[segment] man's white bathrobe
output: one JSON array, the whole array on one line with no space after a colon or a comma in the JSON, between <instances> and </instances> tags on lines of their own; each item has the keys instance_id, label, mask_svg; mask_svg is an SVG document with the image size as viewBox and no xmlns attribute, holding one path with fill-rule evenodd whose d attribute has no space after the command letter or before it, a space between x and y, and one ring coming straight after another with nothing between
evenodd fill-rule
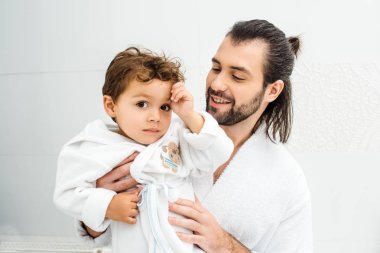
<instances>
[{"instance_id":1,"label":"man's white bathrobe","mask_svg":"<svg viewBox=\"0 0 380 253\"><path fill-rule=\"evenodd\" d=\"M228 159L233 149L233 143L218 125L214 118L205 112L201 112L205 120L204 124L199 134L191 133L174 113L173 119L167 132L161 139L147 146L139 144L117 133L116 126L105 125L101 120L97 120L87 125L81 133L65 144L59 156L54 201L59 209L84 223L95 231L105 231L111 223L113 252L131 252L135 253L158 252L193 252L193 245L182 243L175 233L180 228L171 226L168 222L168 201L175 201L178 197L187 199L194 200L194 192L191 178L204 176L209 178L217 167ZM137 224L132 225L120 222L112 222L104 216L112 198L116 193L112 191L96 187L96 180L108 172L135 151L140 152L132 164L131 169L131 174L134 179L144 186L141 195Z\"/></svg>"},{"instance_id":2,"label":"man's white bathrobe","mask_svg":"<svg viewBox=\"0 0 380 253\"><path fill-rule=\"evenodd\" d=\"M201 200L203 205L214 215L223 228L253 252L258 253L313 253L311 213L311 202L308 187L302 169L282 144L276 144L266 137L265 133L261 127L257 132L252 135L241 147L217 182L213 186L212 177L194 178L194 188L197 195ZM84 240L93 241L99 246L103 246L110 242L111 233L107 231L94 240L78 225L78 232ZM128 247L124 247L124 251L128 252Z\"/></svg>"}]
</instances>

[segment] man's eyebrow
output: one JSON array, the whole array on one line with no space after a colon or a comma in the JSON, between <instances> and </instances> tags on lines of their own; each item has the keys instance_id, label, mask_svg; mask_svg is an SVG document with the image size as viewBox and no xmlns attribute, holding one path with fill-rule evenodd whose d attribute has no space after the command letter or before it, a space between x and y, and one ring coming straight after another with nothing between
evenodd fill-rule
<instances>
[{"instance_id":1,"label":"man's eyebrow","mask_svg":"<svg viewBox=\"0 0 380 253\"><path fill-rule=\"evenodd\" d=\"M229 68L231 69L240 71L245 73L249 75L251 75L251 74L246 68L237 66L230 66ZM220 61L213 57L212 60L212 62L217 64L221 65Z\"/></svg>"},{"instance_id":2,"label":"man's eyebrow","mask_svg":"<svg viewBox=\"0 0 380 253\"><path fill-rule=\"evenodd\" d=\"M212 62L220 65L220 61L219 61L215 58L213 56L212 61Z\"/></svg>"},{"instance_id":3,"label":"man's eyebrow","mask_svg":"<svg viewBox=\"0 0 380 253\"><path fill-rule=\"evenodd\" d=\"M232 66L229 68L243 72L250 75L250 73L246 68L242 67L234 66Z\"/></svg>"}]
</instances>

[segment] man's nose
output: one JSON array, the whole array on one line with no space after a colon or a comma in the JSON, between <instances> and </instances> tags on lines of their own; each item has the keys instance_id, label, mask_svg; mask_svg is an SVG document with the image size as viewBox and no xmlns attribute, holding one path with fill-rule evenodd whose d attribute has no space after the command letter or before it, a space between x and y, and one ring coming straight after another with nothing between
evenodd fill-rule
<instances>
[{"instance_id":1,"label":"man's nose","mask_svg":"<svg viewBox=\"0 0 380 253\"><path fill-rule=\"evenodd\" d=\"M210 86L213 90L218 91L225 91L227 89L226 78L223 73L218 73L220 74L215 75L213 79L211 81Z\"/></svg>"}]
</instances>

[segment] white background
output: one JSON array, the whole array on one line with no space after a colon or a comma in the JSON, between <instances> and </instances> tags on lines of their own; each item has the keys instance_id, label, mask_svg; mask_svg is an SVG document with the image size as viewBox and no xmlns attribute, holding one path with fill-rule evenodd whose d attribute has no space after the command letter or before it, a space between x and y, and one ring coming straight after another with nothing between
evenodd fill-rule
<instances>
[{"instance_id":1,"label":"white background","mask_svg":"<svg viewBox=\"0 0 380 253\"><path fill-rule=\"evenodd\" d=\"M205 78L213 55L226 32L237 21L257 18L270 20L288 35L302 35L303 45L293 76L295 122L288 147L303 167L312 193L315 253L380 252L380 110L380 4L378 0L349 0L235 1L184 1L166 0L152 1L28 0L0 0L0 235L21 237L34 236L68 238L74 237L73 221L56 210L52 202L57 155L62 145L81 130L86 123L96 118L107 119L102 107L101 89L106 68L116 53L131 45L139 45L181 59L186 73L187 85L194 95L199 108L203 107Z\"/></svg>"}]
</instances>

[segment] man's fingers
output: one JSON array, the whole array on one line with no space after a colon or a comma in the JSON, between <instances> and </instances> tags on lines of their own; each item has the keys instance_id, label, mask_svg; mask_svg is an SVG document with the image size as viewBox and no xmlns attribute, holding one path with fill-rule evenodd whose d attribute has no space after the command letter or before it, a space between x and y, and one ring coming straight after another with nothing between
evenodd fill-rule
<instances>
[{"instance_id":1,"label":"man's fingers","mask_svg":"<svg viewBox=\"0 0 380 253\"><path fill-rule=\"evenodd\" d=\"M174 203L170 203L169 205L169 209L170 211L178 214L187 217L196 221L198 221L200 216L200 212L195 209L194 208L194 207L189 206L181 205Z\"/></svg>"},{"instance_id":2,"label":"man's fingers","mask_svg":"<svg viewBox=\"0 0 380 253\"><path fill-rule=\"evenodd\" d=\"M117 165L115 166L117 167L122 165L133 161L139 153L140 152L135 151L135 152L130 155L130 156L126 158Z\"/></svg>"},{"instance_id":3,"label":"man's fingers","mask_svg":"<svg viewBox=\"0 0 380 253\"><path fill-rule=\"evenodd\" d=\"M203 234L204 232L204 230L201 224L191 219L177 218L173 217L169 217L168 219L170 224L173 225L181 227L197 233L198 234Z\"/></svg>"},{"instance_id":4,"label":"man's fingers","mask_svg":"<svg viewBox=\"0 0 380 253\"><path fill-rule=\"evenodd\" d=\"M103 186L110 184L114 183L114 182L119 180L130 175L130 163L128 163L115 168L107 173L96 181L96 187L106 188Z\"/></svg>"},{"instance_id":5,"label":"man's fingers","mask_svg":"<svg viewBox=\"0 0 380 253\"><path fill-rule=\"evenodd\" d=\"M111 185L113 186L110 186L114 189L110 189L116 192L126 191L127 190L136 187L138 183L137 182L137 181L130 177L129 177L116 182Z\"/></svg>"},{"instance_id":6,"label":"man's fingers","mask_svg":"<svg viewBox=\"0 0 380 253\"><path fill-rule=\"evenodd\" d=\"M96 181L96 187L99 187L108 189L113 190L117 192L123 191L136 186L137 182L131 177L130 176L130 167L131 163L129 163L120 166L114 169L103 176Z\"/></svg>"},{"instance_id":7,"label":"man's fingers","mask_svg":"<svg viewBox=\"0 0 380 253\"><path fill-rule=\"evenodd\" d=\"M99 183L99 179L97 182L97 188L103 188L117 192L122 192L132 188L136 187L137 183L133 178L127 178L119 181L106 184Z\"/></svg>"},{"instance_id":8,"label":"man's fingers","mask_svg":"<svg viewBox=\"0 0 380 253\"><path fill-rule=\"evenodd\" d=\"M130 176L130 167L131 163L136 157L139 153L135 152L121 162L113 169L97 180L96 185L96 187L106 188L105 186L113 183L120 180L125 177Z\"/></svg>"},{"instance_id":9,"label":"man's fingers","mask_svg":"<svg viewBox=\"0 0 380 253\"><path fill-rule=\"evenodd\" d=\"M202 236L193 234L188 234L180 232L177 232L177 235L182 241L187 242L192 244L203 245L205 240L206 239Z\"/></svg>"},{"instance_id":10,"label":"man's fingers","mask_svg":"<svg viewBox=\"0 0 380 253\"><path fill-rule=\"evenodd\" d=\"M204 209L199 200L195 197L195 201L187 200L188 199L183 199L179 198L175 203L176 204L184 206L187 206L192 208L202 213L204 210Z\"/></svg>"}]
</instances>

